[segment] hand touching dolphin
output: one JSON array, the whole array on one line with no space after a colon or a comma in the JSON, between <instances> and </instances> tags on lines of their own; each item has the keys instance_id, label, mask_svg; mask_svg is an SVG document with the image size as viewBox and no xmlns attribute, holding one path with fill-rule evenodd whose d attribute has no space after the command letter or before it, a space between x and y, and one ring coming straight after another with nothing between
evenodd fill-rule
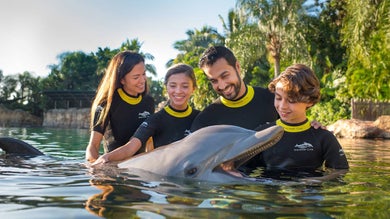
<instances>
[{"instance_id":1,"label":"hand touching dolphin","mask_svg":"<svg viewBox=\"0 0 390 219\"><path fill-rule=\"evenodd\" d=\"M255 155L274 145L282 137L283 129L277 125L258 132L230 125L216 125L200 129L181 140L159 148L147 153L141 154L119 163L118 167L130 170L135 169L145 171L159 175L210 181L225 183L239 181L247 181L251 179L243 177L235 170L240 166ZM23 155L43 155L43 153L27 143L20 140L6 137L0 138L0 148L7 153Z\"/></svg>"},{"instance_id":2,"label":"hand touching dolphin","mask_svg":"<svg viewBox=\"0 0 390 219\"><path fill-rule=\"evenodd\" d=\"M159 148L145 154L133 157L125 161L118 164L118 168L139 169L161 175L220 182L242 181L241 174L237 173L236 169L248 160L257 154L274 145L282 137L283 129L277 125L258 132L231 125L216 125L200 129L181 140Z\"/></svg>"}]
</instances>

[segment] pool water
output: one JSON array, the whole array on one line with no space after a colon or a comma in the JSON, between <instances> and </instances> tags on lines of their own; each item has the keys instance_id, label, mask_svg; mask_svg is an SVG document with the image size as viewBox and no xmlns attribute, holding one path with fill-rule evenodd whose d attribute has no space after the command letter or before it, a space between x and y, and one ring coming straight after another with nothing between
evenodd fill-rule
<instances>
[{"instance_id":1,"label":"pool water","mask_svg":"<svg viewBox=\"0 0 390 219\"><path fill-rule=\"evenodd\" d=\"M146 180L135 174L131 174L109 167L99 170L87 168L84 162L84 153L89 137L88 130L29 128L0 128L0 136L9 136L23 140L33 145L48 156L17 157L0 154L0 218L172 218L390 218L390 140L339 139L349 160L350 168L349 172L339 178L319 184L309 184L278 181L268 181L258 184L216 184L208 182L184 181L176 179L156 178Z\"/></svg>"}]
</instances>

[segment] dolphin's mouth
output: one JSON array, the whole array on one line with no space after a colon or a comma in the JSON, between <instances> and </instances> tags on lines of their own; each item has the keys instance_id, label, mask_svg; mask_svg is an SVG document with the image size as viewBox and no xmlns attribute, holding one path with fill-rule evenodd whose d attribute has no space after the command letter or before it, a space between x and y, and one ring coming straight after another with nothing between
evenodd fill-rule
<instances>
[{"instance_id":1,"label":"dolphin's mouth","mask_svg":"<svg viewBox=\"0 0 390 219\"><path fill-rule=\"evenodd\" d=\"M281 138L283 134L280 134L275 137L265 142L262 142L258 144L253 146L249 149L238 155L216 166L213 170L213 172L217 172L236 177L244 178L245 176L239 171L237 169L250 159L269 148L276 144Z\"/></svg>"}]
</instances>

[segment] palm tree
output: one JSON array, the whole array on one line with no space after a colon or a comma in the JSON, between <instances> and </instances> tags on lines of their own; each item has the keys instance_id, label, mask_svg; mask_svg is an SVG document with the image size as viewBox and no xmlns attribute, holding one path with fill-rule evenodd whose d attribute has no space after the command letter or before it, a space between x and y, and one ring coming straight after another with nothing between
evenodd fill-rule
<instances>
[{"instance_id":1,"label":"palm tree","mask_svg":"<svg viewBox=\"0 0 390 219\"><path fill-rule=\"evenodd\" d=\"M185 61L188 64L196 68L200 57L204 50L210 46L215 45L220 45L224 43L224 39L222 35L220 35L216 29L212 27L208 26L203 26L200 30L196 29L192 30L188 30L186 33L188 38L180 41L176 41L173 46L176 49L180 51L176 59L170 61L170 63L176 63Z\"/></svg>"},{"instance_id":2,"label":"palm tree","mask_svg":"<svg viewBox=\"0 0 390 219\"><path fill-rule=\"evenodd\" d=\"M274 64L274 77L279 76L282 55L286 56L287 59L294 60L309 58L306 48L306 43L302 32L304 28L301 25L300 19L305 12L303 5L306 1L304 0L238 0L237 5L238 11L241 13L249 14L256 23L261 34L259 36L264 36L267 51L271 58L270 62Z\"/></svg>"},{"instance_id":3,"label":"palm tree","mask_svg":"<svg viewBox=\"0 0 390 219\"><path fill-rule=\"evenodd\" d=\"M141 51L142 43L136 38L129 41L129 39L128 39L124 42L122 44L120 48L120 51L128 50L139 53L140 54L145 58L145 61L151 60L152 61L154 60L154 56L152 54L148 53L144 53ZM152 74L152 75L157 76L157 72L155 66L151 64L145 64L146 66L146 70Z\"/></svg>"},{"instance_id":4,"label":"palm tree","mask_svg":"<svg viewBox=\"0 0 390 219\"><path fill-rule=\"evenodd\" d=\"M264 37L257 27L257 25L250 21L252 19L248 15L239 11L233 9L229 11L227 21L224 21L222 17L220 16L221 21L223 25L225 37L226 37L225 43L235 54L235 55L240 62L242 70L242 76L245 82L257 86L263 86L264 84L269 82L269 62L265 59L266 55L266 49L263 41Z\"/></svg>"},{"instance_id":5,"label":"palm tree","mask_svg":"<svg viewBox=\"0 0 390 219\"><path fill-rule=\"evenodd\" d=\"M18 96L21 98L22 102L25 102L28 98L32 91L31 87L33 79L33 77L30 72L26 71L21 74L18 74L17 79L18 77L18 82L20 87L19 94Z\"/></svg>"},{"instance_id":6,"label":"palm tree","mask_svg":"<svg viewBox=\"0 0 390 219\"><path fill-rule=\"evenodd\" d=\"M200 30L196 29L192 30L188 30L186 33L188 38L184 40L178 41L174 43L174 48L180 51L176 58L167 62L171 64L182 62L192 66L195 71L197 80L198 88L194 94L192 102L197 109L202 109L211 102L215 99L216 95L207 79L203 73L198 67L199 58L206 48L212 45L224 45L224 38L215 28L208 26L203 26Z\"/></svg>"},{"instance_id":7,"label":"palm tree","mask_svg":"<svg viewBox=\"0 0 390 219\"><path fill-rule=\"evenodd\" d=\"M119 52L119 49L111 50L110 48L106 47L104 48L98 47L98 50L94 55L97 61L97 71L96 73L99 78L98 82L100 80L104 74L109 63L115 54Z\"/></svg>"}]
</instances>

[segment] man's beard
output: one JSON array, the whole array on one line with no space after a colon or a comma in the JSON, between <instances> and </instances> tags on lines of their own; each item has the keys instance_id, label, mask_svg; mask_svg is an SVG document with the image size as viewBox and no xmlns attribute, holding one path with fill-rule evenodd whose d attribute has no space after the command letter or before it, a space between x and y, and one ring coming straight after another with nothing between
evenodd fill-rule
<instances>
[{"instance_id":1,"label":"man's beard","mask_svg":"<svg viewBox=\"0 0 390 219\"><path fill-rule=\"evenodd\" d=\"M225 89L231 86L233 86L233 93L230 93L232 94L228 96L224 95L223 91L220 90L218 91L219 95L220 95L226 99L229 100L233 101L239 98L238 95L242 85L240 78L240 77L237 71L236 70L237 82L238 83L230 84Z\"/></svg>"}]
</instances>

